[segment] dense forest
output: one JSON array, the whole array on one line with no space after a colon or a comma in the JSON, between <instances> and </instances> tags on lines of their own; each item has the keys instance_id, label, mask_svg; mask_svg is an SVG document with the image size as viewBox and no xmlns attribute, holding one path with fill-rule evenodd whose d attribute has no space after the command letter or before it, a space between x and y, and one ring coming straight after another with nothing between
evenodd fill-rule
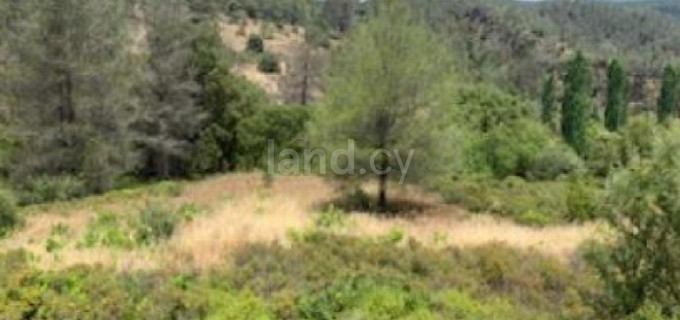
<instances>
[{"instance_id":1,"label":"dense forest","mask_svg":"<svg viewBox=\"0 0 680 320\"><path fill-rule=\"evenodd\" d=\"M680 201L680 3L668 1L353 0L0 0L0 319L680 319Z\"/></svg>"}]
</instances>

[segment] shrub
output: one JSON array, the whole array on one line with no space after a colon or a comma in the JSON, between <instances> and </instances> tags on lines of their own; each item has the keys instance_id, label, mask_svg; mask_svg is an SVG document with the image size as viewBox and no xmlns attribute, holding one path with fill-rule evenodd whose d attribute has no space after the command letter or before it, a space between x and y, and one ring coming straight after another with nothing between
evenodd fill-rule
<instances>
[{"instance_id":1,"label":"shrub","mask_svg":"<svg viewBox=\"0 0 680 320\"><path fill-rule=\"evenodd\" d=\"M65 201L85 196L88 192L84 181L73 176L66 175L64 176L52 176L42 175L44 176L31 177L27 178L24 184L20 186L18 192L20 204L32 204L49 202L54 201Z\"/></svg>"},{"instance_id":2,"label":"shrub","mask_svg":"<svg viewBox=\"0 0 680 320\"><path fill-rule=\"evenodd\" d=\"M588 256L591 262L597 269L604 284L604 290L596 302L601 312L610 315L614 318L621 318L637 311L647 303L657 304L669 315L680 316L680 310L675 309L680 303L680 297L674 293L680 292L680 284L671 276L659 276L676 274L680 267L680 253L677 249L680 242L680 225L678 218L680 214L680 145L676 135L662 136L651 160L634 163L630 167L615 174L608 185L606 201L606 217L614 236L601 246L595 246L593 252Z\"/></svg>"},{"instance_id":3,"label":"shrub","mask_svg":"<svg viewBox=\"0 0 680 320\"><path fill-rule=\"evenodd\" d=\"M261 72L268 73L278 73L280 70L279 62L276 56L270 53L266 52L266 53L262 54L259 61L258 68Z\"/></svg>"},{"instance_id":4,"label":"shrub","mask_svg":"<svg viewBox=\"0 0 680 320\"><path fill-rule=\"evenodd\" d=\"M497 126L488 133L484 143L484 147L487 162L496 177L503 178L513 175L536 179L551 179L560 174L569 173L579 167L579 159L571 150L556 139L550 131L538 122L530 120L520 120Z\"/></svg>"},{"instance_id":5,"label":"shrub","mask_svg":"<svg viewBox=\"0 0 680 320\"><path fill-rule=\"evenodd\" d=\"M532 225L544 225L562 221L567 214L565 199L565 181L527 182L517 177L509 177L502 181L487 179L461 179L442 184L438 188L447 202L461 205L474 212L486 212L498 214L509 217L520 223Z\"/></svg>"},{"instance_id":6,"label":"shrub","mask_svg":"<svg viewBox=\"0 0 680 320\"><path fill-rule=\"evenodd\" d=\"M346 223L345 219L345 215L342 211L337 209L332 205L327 208L319 213L315 221L315 226L319 228L326 229L332 229L336 227L344 227Z\"/></svg>"},{"instance_id":7,"label":"shrub","mask_svg":"<svg viewBox=\"0 0 680 320\"><path fill-rule=\"evenodd\" d=\"M149 203L137 214L136 221L134 221L135 233L136 242L141 245L146 245L169 238L173 233L177 225L181 220L182 217L178 214L178 211L165 207L157 203Z\"/></svg>"},{"instance_id":8,"label":"shrub","mask_svg":"<svg viewBox=\"0 0 680 320\"><path fill-rule=\"evenodd\" d=\"M299 303L299 313L305 319L317 319L321 320L330 319L360 318L371 319L403 319L418 313L428 313L429 302L426 295L411 289L395 280L367 277L352 277L341 279L331 284L326 288L318 292L305 295Z\"/></svg>"},{"instance_id":9,"label":"shrub","mask_svg":"<svg viewBox=\"0 0 680 320\"><path fill-rule=\"evenodd\" d=\"M532 179L543 180L549 180L554 179L562 175L576 171L583 166L582 162L573 150L564 144L556 144L547 146L540 151L533 158L527 170L527 176Z\"/></svg>"},{"instance_id":10,"label":"shrub","mask_svg":"<svg viewBox=\"0 0 680 320\"><path fill-rule=\"evenodd\" d=\"M589 139L590 143L589 151L587 155L587 166L596 176L606 177L609 173L625 164L624 142L619 133L611 132L598 128L591 138Z\"/></svg>"},{"instance_id":11,"label":"shrub","mask_svg":"<svg viewBox=\"0 0 680 320\"><path fill-rule=\"evenodd\" d=\"M631 117L622 134L625 142L625 146L626 150L624 159L625 163L634 158L648 159L653 156L654 146L654 140L649 137L657 137L661 127L657 126L655 117L642 115L642 116Z\"/></svg>"},{"instance_id":12,"label":"shrub","mask_svg":"<svg viewBox=\"0 0 680 320\"><path fill-rule=\"evenodd\" d=\"M80 245L87 247L101 246L128 249L138 245L144 246L167 239L173 234L178 224L192 219L200 212L199 208L191 204L185 204L177 208L172 208L156 203L148 203L135 214L118 214L111 212L101 212L94 216L90 221Z\"/></svg>"},{"instance_id":13,"label":"shrub","mask_svg":"<svg viewBox=\"0 0 680 320\"><path fill-rule=\"evenodd\" d=\"M264 53L265 48L263 38L257 35L250 35L247 41L247 43L246 50L253 53L260 54Z\"/></svg>"},{"instance_id":14,"label":"shrub","mask_svg":"<svg viewBox=\"0 0 680 320\"><path fill-rule=\"evenodd\" d=\"M571 308L583 306L582 302L570 299L569 290L580 290L585 276L581 270L573 270L555 260L533 252L522 252L498 244L467 248L428 249L412 241L399 247L379 240L320 234L284 246L277 244L251 244L238 249L228 260L229 265L199 275L168 270L155 270L120 272L108 268L81 266L50 271L36 270L27 252L15 251L0 254L0 319L39 318L44 319L391 319L595 319L585 312L572 312Z\"/></svg>"},{"instance_id":15,"label":"shrub","mask_svg":"<svg viewBox=\"0 0 680 320\"><path fill-rule=\"evenodd\" d=\"M0 238L5 236L19 221L16 205L14 197L10 191L3 188L0 192Z\"/></svg>"},{"instance_id":16,"label":"shrub","mask_svg":"<svg viewBox=\"0 0 680 320\"><path fill-rule=\"evenodd\" d=\"M584 221L592 219L598 216L599 204L599 194L601 189L596 187L593 182L582 178L574 178L568 183L566 195L567 219L571 221Z\"/></svg>"},{"instance_id":17,"label":"shrub","mask_svg":"<svg viewBox=\"0 0 680 320\"><path fill-rule=\"evenodd\" d=\"M154 185L150 189L150 194L155 196L170 197L180 197L184 189L184 185L180 182L174 181L163 181Z\"/></svg>"},{"instance_id":18,"label":"shrub","mask_svg":"<svg viewBox=\"0 0 680 320\"><path fill-rule=\"evenodd\" d=\"M100 246L106 247L123 248L128 249L133 247L135 243L134 235L128 227L127 222L124 218L112 212L100 212L91 218L88 224L84 235L80 245L89 248Z\"/></svg>"},{"instance_id":19,"label":"shrub","mask_svg":"<svg viewBox=\"0 0 680 320\"><path fill-rule=\"evenodd\" d=\"M235 319L246 320L271 320L275 319L274 315L260 299L248 293L235 293L213 290L206 293L210 301L210 312L206 319L209 320Z\"/></svg>"}]
</instances>

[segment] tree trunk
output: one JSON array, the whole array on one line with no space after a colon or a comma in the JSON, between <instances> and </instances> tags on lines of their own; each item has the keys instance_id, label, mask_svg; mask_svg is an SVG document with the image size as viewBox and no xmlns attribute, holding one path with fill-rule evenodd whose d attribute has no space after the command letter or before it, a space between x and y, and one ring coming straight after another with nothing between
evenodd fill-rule
<instances>
[{"instance_id":1,"label":"tree trunk","mask_svg":"<svg viewBox=\"0 0 680 320\"><path fill-rule=\"evenodd\" d=\"M301 93L301 104L305 107L308 103L309 79L310 67L310 63L311 55L310 48L306 47L304 50L303 74Z\"/></svg>"},{"instance_id":2,"label":"tree trunk","mask_svg":"<svg viewBox=\"0 0 680 320\"><path fill-rule=\"evenodd\" d=\"M386 171L389 164L387 156L383 154L381 165L381 172L379 176L379 189L378 208L379 213L385 213L388 211L387 192L388 174Z\"/></svg>"}]
</instances>

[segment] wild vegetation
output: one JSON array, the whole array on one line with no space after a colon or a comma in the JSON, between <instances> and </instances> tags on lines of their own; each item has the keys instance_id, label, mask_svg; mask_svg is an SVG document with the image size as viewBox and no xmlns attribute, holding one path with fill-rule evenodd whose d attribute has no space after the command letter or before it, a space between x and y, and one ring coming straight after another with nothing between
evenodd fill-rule
<instances>
[{"instance_id":1,"label":"wild vegetation","mask_svg":"<svg viewBox=\"0 0 680 320\"><path fill-rule=\"evenodd\" d=\"M0 319L676 319L680 317L678 200L680 196L678 65L680 22L674 2L619 3L580 1L519 2L492 0L323 0L0 0ZM326 173L339 163L346 171ZM337 150L347 151L346 158L331 156Z\"/></svg>"}]
</instances>

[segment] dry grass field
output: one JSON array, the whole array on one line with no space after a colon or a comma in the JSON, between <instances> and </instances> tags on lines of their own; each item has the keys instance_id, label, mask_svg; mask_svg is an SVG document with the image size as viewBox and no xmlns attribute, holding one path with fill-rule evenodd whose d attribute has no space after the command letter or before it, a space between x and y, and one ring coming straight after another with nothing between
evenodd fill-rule
<instances>
[{"instance_id":1,"label":"dry grass field","mask_svg":"<svg viewBox=\"0 0 680 320\"><path fill-rule=\"evenodd\" d=\"M319 177L278 177L266 188L260 173L245 173L211 177L203 181L182 183L179 191L165 192L164 184L117 192L71 202L30 207L23 209L24 225L0 243L2 249L24 248L34 254L36 265L46 269L59 269L78 264L100 264L120 270L145 269L209 269L221 264L226 254L244 244L256 242L277 242L285 245L289 242L291 233L313 229L324 204L339 196L331 182ZM472 246L496 242L523 249L530 249L567 260L581 242L598 233L597 224L552 226L540 228L517 225L511 221L483 214L470 214L458 207L443 204L434 196L411 187L394 186L392 198L420 203L425 209L408 217L382 217L367 213L353 212L345 215L343 225L333 228L332 232L365 236L382 236L395 232L429 246ZM190 204L201 209L195 217L180 224L170 238L149 246L132 248L86 247L79 245L91 220L99 212L110 212L121 215L137 210L152 201L174 206ZM59 250L48 252L48 244L57 225L69 230Z\"/></svg>"}]
</instances>

